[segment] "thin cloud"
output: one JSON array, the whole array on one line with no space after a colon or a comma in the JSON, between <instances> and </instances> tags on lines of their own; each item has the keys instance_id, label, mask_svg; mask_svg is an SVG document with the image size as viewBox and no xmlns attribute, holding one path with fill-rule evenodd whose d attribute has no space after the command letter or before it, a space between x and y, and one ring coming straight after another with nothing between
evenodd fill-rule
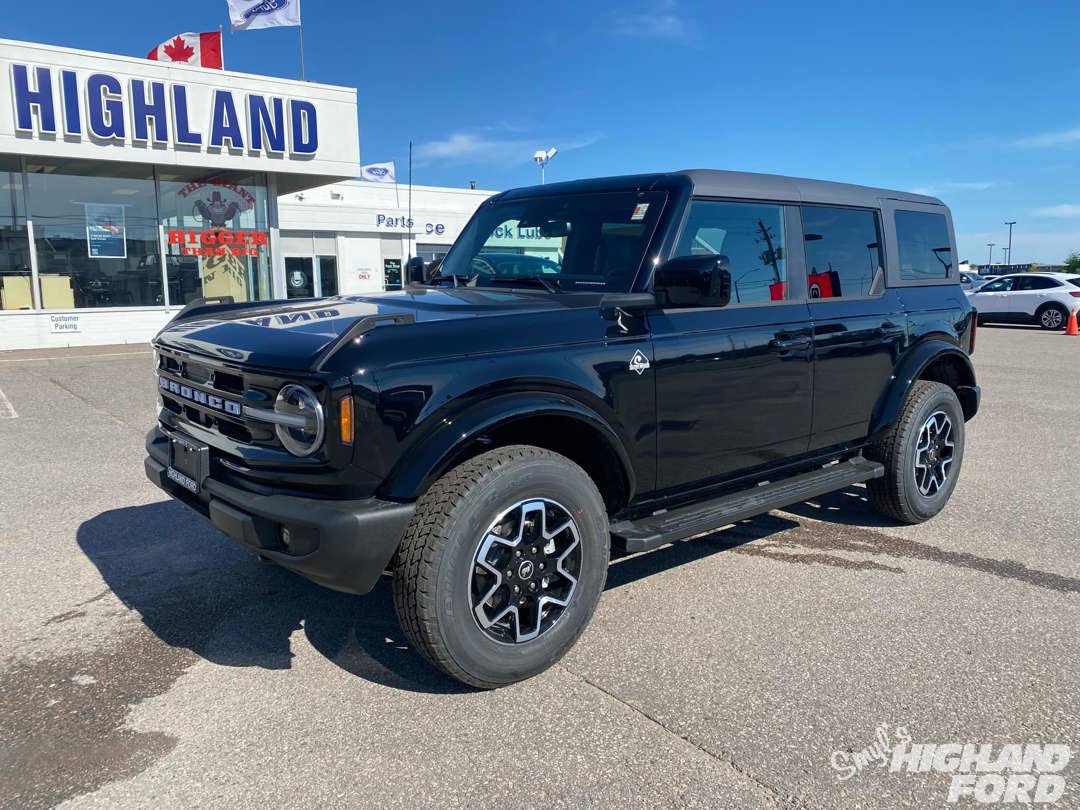
<instances>
[{"instance_id":1,"label":"thin cloud","mask_svg":"<svg viewBox=\"0 0 1080 810\"><path fill-rule=\"evenodd\" d=\"M554 145L561 151L569 151L584 148L597 142L603 136L599 135L563 139L555 138L524 138L520 137L506 138L493 137L485 132L467 132L463 131L451 134L443 139L418 144L414 149L415 160L422 165L437 162L453 164L488 163L497 162L520 163L528 162L537 150Z\"/></svg>"},{"instance_id":2,"label":"thin cloud","mask_svg":"<svg viewBox=\"0 0 1080 810\"><path fill-rule=\"evenodd\" d=\"M618 17L615 22L615 32L621 36L650 39L685 40L692 36L693 30L688 19L680 14L675 0L661 0L654 8L638 13Z\"/></svg>"},{"instance_id":3,"label":"thin cloud","mask_svg":"<svg viewBox=\"0 0 1080 810\"><path fill-rule=\"evenodd\" d=\"M1022 149L1050 148L1080 143L1080 125L1070 129L1046 132L1013 140L1010 145L1015 148Z\"/></svg>"},{"instance_id":4,"label":"thin cloud","mask_svg":"<svg viewBox=\"0 0 1080 810\"><path fill-rule=\"evenodd\" d=\"M1052 218L1080 218L1080 204L1060 204L1060 205L1041 207L1034 210L1033 212L1036 216Z\"/></svg>"},{"instance_id":5,"label":"thin cloud","mask_svg":"<svg viewBox=\"0 0 1080 810\"><path fill-rule=\"evenodd\" d=\"M952 191L984 191L995 187L999 184L994 181L942 181L938 183L909 189L913 193L933 196Z\"/></svg>"}]
</instances>

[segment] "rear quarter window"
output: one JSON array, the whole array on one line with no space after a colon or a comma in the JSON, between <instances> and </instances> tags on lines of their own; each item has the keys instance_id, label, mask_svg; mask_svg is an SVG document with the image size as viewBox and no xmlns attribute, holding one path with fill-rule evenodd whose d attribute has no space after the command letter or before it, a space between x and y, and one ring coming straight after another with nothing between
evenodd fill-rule
<instances>
[{"instance_id":1,"label":"rear quarter window","mask_svg":"<svg viewBox=\"0 0 1080 810\"><path fill-rule=\"evenodd\" d=\"M953 267L953 256L946 217L942 214L916 211L896 210L895 221L898 243L900 278L908 281L948 279Z\"/></svg>"}]
</instances>

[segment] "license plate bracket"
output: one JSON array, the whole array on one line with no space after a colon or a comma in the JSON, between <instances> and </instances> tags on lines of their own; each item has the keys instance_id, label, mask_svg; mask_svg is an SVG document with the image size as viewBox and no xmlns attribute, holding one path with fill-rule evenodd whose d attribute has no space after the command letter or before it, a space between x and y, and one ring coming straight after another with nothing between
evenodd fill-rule
<instances>
[{"instance_id":1,"label":"license plate bracket","mask_svg":"<svg viewBox=\"0 0 1080 810\"><path fill-rule=\"evenodd\" d=\"M167 478L194 494L198 494L209 473L209 446L200 442L183 437L173 436L170 442L170 465L167 471Z\"/></svg>"}]
</instances>

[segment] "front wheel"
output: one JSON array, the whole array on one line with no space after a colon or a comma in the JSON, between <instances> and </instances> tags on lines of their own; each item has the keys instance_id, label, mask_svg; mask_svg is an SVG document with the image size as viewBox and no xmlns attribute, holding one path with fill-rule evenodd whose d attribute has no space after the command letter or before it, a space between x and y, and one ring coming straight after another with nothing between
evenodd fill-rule
<instances>
[{"instance_id":1,"label":"front wheel","mask_svg":"<svg viewBox=\"0 0 1080 810\"><path fill-rule=\"evenodd\" d=\"M395 609L403 629L414 648L438 668L466 684L491 689L528 678L552 666L572 646L591 618L605 583L609 556L608 523L603 499L589 476L568 458L532 446L512 446L483 453L447 473L421 498L397 554L393 586Z\"/></svg>"},{"instance_id":2,"label":"front wheel","mask_svg":"<svg viewBox=\"0 0 1080 810\"><path fill-rule=\"evenodd\" d=\"M883 463L885 476L867 483L871 503L878 511L901 522L913 524L928 520L943 509L954 489L961 469L965 442L965 427L963 411L955 392L945 384L920 379L912 385L901 411L891 427L866 453L867 458Z\"/></svg>"}]
</instances>

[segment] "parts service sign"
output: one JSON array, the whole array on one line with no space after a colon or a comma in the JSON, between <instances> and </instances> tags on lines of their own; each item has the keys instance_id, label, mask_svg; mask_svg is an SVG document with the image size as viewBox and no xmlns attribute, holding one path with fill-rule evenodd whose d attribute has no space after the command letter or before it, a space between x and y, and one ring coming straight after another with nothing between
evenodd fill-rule
<instances>
[{"instance_id":1,"label":"parts service sign","mask_svg":"<svg viewBox=\"0 0 1080 810\"><path fill-rule=\"evenodd\" d=\"M0 103L0 151L50 157L93 157L124 161L312 174L355 176L360 173L355 90L227 73L0 40L0 65L3 69Z\"/></svg>"}]
</instances>

